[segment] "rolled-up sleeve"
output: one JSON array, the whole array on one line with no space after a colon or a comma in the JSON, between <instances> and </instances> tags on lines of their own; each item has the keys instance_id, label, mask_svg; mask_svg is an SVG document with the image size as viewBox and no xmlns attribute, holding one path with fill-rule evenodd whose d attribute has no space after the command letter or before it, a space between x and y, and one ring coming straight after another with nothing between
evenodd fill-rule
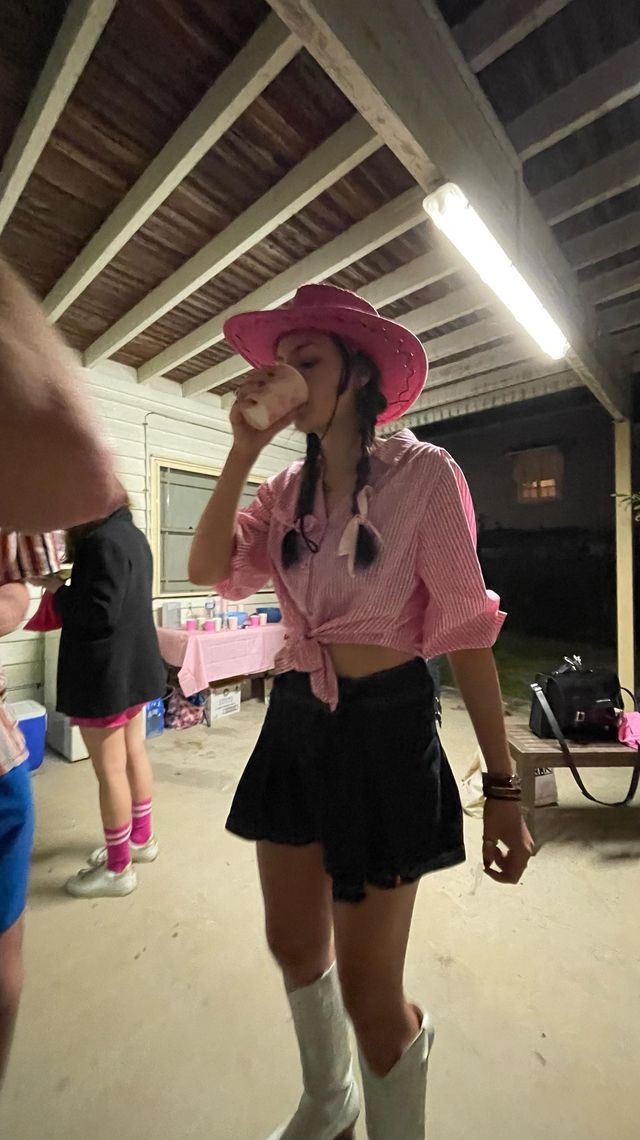
<instances>
[{"instance_id":1,"label":"rolled-up sleeve","mask_svg":"<svg viewBox=\"0 0 640 1140\"><path fill-rule=\"evenodd\" d=\"M273 571L268 551L268 539L274 499L274 492L270 480L260 487L255 499L248 508L241 510L238 514L229 576L223 581L215 585L222 597L235 601L243 599L263 588L271 579Z\"/></svg>"},{"instance_id":2,"label":"rolled-up sleeve","mask_svg":"<svg viewBox=\"0 0 640 1140\"><path fill-rule=\"evenodd\" d=\"M418 572L427 589L428 599L424 622L423 655L428 658L459 650L490 647L495 643L506 616L500 609L500 599L493 591L487 590L476 551L476 523L471 495L462 471L446 452L440 451L438 457L439 470L420 525L418 541Z\"/></svg>"}]
</instances>

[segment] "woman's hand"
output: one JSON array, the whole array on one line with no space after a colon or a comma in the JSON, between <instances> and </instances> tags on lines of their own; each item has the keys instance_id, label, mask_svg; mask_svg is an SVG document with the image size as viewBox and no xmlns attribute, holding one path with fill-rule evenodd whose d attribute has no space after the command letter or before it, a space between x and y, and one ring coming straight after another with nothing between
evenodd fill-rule
<instances>
[{"instance_id":1,"label":"woman's hand","mask_svg":"<svg viewBox=\"0 0 640 1140\"><path fill-rule=\"evenodd\" d=\"M484 809L483 860L485 873L497 882L515 884L519 882L534 851L534 844L523 818L520 802L487 798Z\"/></svg>"},{"instance_id":2,"label":"woman's hand","mask_svg":"<svg viewBox=\"0 0 640 1140\"><path fill-rule=\"evenodd\" d=\"M230 409L230 421L233 434L235 451L240 454L251 462L255 461L266 446L281 432L291 425L295 418L295 411L288 414L265 431L260 431L250 426L246 421L242 413L242 399L240 395Z\"/></svg>"}]
</instances>

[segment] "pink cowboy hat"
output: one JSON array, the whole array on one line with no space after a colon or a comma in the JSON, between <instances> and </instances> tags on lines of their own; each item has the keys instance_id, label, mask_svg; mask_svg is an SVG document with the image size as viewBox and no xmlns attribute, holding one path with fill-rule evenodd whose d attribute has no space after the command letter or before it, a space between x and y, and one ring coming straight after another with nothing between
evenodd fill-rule
<instances>
[{"instance_id":1,"label":"pink cowboy hat","mask_svg":"<svg viewBox=\"0 0 640 1140\"><path fill-rule=\"evenodd\" d=\"M234 315L225 322L224 333L227 340L251 366L258 367L274 363L278 343L283 336L296 331L314 331L340 336L366 353L378 366L388 407L377 421L382 424L395 420L407 411L422 392L428 371L428 362L423 344L415 335L395 321L379 316L374 307L355 293L327 284L308 284L299 288L290 304L271 310L248 312Z\"/></svg>"}]
</instances>

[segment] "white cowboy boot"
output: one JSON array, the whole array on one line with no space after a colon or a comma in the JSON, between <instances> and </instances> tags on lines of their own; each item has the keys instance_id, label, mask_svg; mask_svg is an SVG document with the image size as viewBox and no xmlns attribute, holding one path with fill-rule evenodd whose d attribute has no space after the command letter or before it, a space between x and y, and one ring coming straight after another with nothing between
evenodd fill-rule
<instances>
[{"instance_id":1,"label":"white cowboy boot","mask_svg":"<svg viewBox=\"0 0 640 1140\"><path fill-rule=\"evenodd\" d=\"M369 1140L426 1140L425 1114L428 1058L432 1047L434 1032L429 1016L422 1015L421 1027L417 1036L396 1064L386 1076L380 1077L370 1070L360 1050L360 1062L364 1088L367 1126Z\"/></svg>"},{"instance_id":2,"label":"white cowboy boot","mask_svg":"<svg viewBox=\"0 0 640 1140\"><path fill-rule=\"evenodd\" d=\"M268 1140L353 1140L355 1123L359 1115L360 1099L354 1079L346 1020L335 963L317 982L288 994L300 1052L304 1091L297 1110L291 1120L273 1133Z\"/></svg>"}]
</instances>

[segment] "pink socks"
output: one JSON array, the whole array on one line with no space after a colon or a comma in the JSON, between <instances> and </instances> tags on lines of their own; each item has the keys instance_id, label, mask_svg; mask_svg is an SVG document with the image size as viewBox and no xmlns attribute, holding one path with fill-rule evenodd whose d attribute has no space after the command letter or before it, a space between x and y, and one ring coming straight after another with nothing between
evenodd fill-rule
<instances>
[{"instance_id":1,"label":"pink socks","mask_svg":"<svg viewBox=\"0 0 640 1140\"><path fill-rule=\"evenodd\" d=\"M130 853L131 823L123 827L115 829L105 829L105 836L107 855L107 869L115 873L122 873L131 862Z\"/></svg>"},{"instance_id":2,"label":"pink socks","mask_svg":"<svg viewBox=\"0 0 640 1140\"><path fill-rule=\"evenodd\" d=\"M152 799L133 803L132 811L133 817L133 822L122 827L114 829L105 829L105 836L107 855L107 867L109 871L120 873L125 870L131 861L130 841L139 846L146 844L151 837L152 831Z\"/></svg>"},{"instance_id":3,"label":"pink socks","mask_svg":"<svg viewBox=\"0 0 640 1140\"><path fill-rule=\"evenodd\" d=\"M133 821L131 835L131 841L139 846L146 844L151 837L152 833L152 801L150 797L149 799L142 801L133 803L132 813L133 815Z\"/></svg>"}]
</instances>

